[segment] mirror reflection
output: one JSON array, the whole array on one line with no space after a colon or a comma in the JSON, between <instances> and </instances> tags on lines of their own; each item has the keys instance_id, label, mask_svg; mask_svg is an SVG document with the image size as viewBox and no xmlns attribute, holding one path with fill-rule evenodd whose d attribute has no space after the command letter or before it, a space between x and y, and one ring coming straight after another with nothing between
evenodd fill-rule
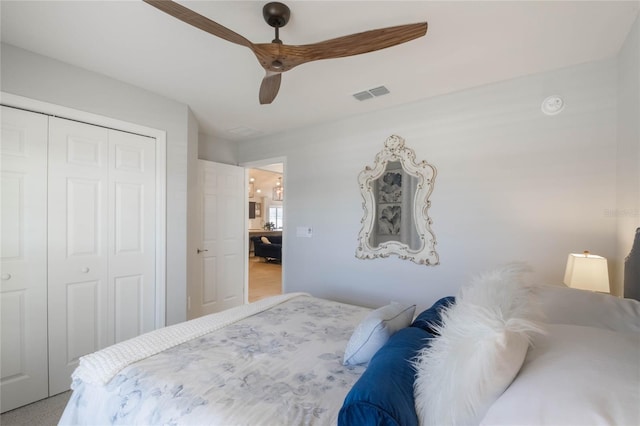
<instances>
[{"instance_id":1,"label":"mirror reflection","mask_svg":"<svg viewBox=\"0 0 640 426\"><path fill-rule=\"evenodd\" d=\"M414 150L405 147L402 137L394 135L386 139L384 149L376 155L374 167L367 166L360 174L358 178L363 199L364 214L356 257L364 259L368 258L385 257L394 254L404 259L408 259L420 264L436 265L440 262L435 249L435 236L431 229L431 220L428 215L430 204L429 197L432 192L436 169L425 161L416 164Z\"/></svg>"},{"instance_id":2,"label":"mirror reflection","mask_svg":"<svg viewBox=\"0 0 640 426\"><path fill-rule=\"evenodd\" d=\"M377 247L382 243L390 241L398 241L405 244L412 250L416 250L420 248L421 241L418 237L418 231L412 211L413 197L417 188L418 179L406 173L399 161L388 162L382 175L373 182L376 201L376 215L375 228L370 237L370 243L372 247Z\"/></svg>"}]
</instances>

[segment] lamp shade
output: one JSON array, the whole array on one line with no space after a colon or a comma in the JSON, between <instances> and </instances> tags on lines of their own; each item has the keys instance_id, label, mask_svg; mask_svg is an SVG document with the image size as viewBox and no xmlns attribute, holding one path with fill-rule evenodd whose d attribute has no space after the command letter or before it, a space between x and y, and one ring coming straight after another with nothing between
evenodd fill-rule
<instances>
[{"instance_id":1,"label":"lamp shade","mask_svg":"<svg viewBox=\"0 0 640 426\"><path fill-rule=\"evenodd\" d=\"M575 288L608 293L610 292L607 262L607 259L601 256L593 255L586 252L583 254L569 254L565 272L564 283L570 287Z\"/></svg>"}]
</instances>

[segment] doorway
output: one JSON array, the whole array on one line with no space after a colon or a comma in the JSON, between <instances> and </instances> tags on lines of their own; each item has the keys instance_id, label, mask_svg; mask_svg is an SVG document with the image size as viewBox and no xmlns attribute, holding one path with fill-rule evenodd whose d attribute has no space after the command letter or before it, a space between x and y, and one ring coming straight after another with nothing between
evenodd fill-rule
<instances>
[{"instance_id":1,"label":"doorway","mask_svg":"<svg viewBox=\"0 0 640 426\"><path fill-rule=\"evenodd\" d=\"M270 296L282 294L282 271L283 265L282 246L284 227L284 162L267 162L260 164L254 163L247 169L248 193L248 247L248 299L250 303Z\"/></svg>"}]
</instances>

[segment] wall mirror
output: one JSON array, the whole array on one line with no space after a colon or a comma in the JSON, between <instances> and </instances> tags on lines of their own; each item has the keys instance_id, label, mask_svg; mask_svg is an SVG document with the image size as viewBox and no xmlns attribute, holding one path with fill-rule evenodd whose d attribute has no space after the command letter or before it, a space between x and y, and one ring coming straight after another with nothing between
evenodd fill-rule
<instances>
[{"instance_id":1,"label":"wall mirror","mask_svg":"<svg viewBox=\"0 0 640 426\"><path fill-rule=\"evenodd\" d=\"M356 257L363 259L396 255L404 259L408 259L418 264L435 265L439 264L439 258L435 249L436 239L431 227L432 221L428 214L430 203L429 197L432 192L437 170L425 161L416 162L414 151L406 146L403 138L392 134L385 142L383 150L376 155L373 167L366 166L357 178L363 200L364 217L361 221L362 227L358 238L359 242Z\"/></svg>"}]
</instances>

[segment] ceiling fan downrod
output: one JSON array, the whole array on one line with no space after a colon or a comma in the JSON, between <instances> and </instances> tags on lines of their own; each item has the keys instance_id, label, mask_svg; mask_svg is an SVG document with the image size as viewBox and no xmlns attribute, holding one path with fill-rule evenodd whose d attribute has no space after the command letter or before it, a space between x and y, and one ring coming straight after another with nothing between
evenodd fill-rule
<instances>
[{"instance_id":1,"label":"ceiling fan downrod","mask_svg":"<svg viewBox=\"0 0 640 426\"><path fill-rule=\"evenodd\" d=\"M279 38L279 27L275 27L275 37L272 41L272 43L282 44L282 42Z\"/></svg>"},{"instance_id":2,"label":"ceiling fan downrod","mask_svg":"<svg viewBox=\"0 0 640 426\"><path fill-rule=\"evenodd\" d=\"M263 8L263 17L267 24L275 29L275 39L271 42L273 43L283 44L279 37L279 28L284 27L288 23L290 16L290 9L285 4L278 2L269 2Z\"/></svg>"}]
</instances>

